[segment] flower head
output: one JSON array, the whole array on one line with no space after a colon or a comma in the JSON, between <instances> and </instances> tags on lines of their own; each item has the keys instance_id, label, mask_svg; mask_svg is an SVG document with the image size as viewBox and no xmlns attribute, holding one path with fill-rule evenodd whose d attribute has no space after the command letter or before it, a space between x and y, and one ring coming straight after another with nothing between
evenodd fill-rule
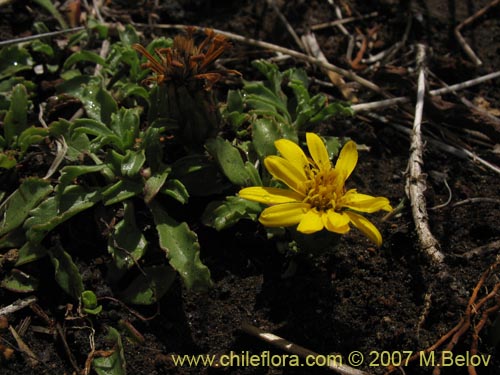
<instances>
[{"instance_id":1,"label":"flower head","mask_svg":"<svg viewBox=\"0 0 500 375\"><path fill-rule=\"evenodd\" d=\"M266 204L271 206L262 211L259 220L263 225L270 227L284 227L297 225L297 231L308 234L320 231L325 228L331 232L343 234L349 231L351 224L362 232L379 247L382 242L382 236L376 227L360 213L372 213L380 210L389 211L393 210L390 203L386 197L376 197L358 193L355 189L345 190L345 182L355 168L358 157L356 145L353 141L349 141L342 149L334 167L333 168L326 148L320 137L313 133L306 133L306 140L311 158L308 158L299 146L290 140L282 139L276 141L275 145L281 156L269 156L264 161L265 167L275 179L287 185L289 189L256 186L244 188L239 192L239 196L246 199Z\"/></svg>"},{"instance_id":2,"label":"flower head","mask_svg":"<svg viewBox=\"0 0 500 375\"><path fill-rule=\"evenodd\" d=\"M154 81L161 84L167 81L177 81L185 84L188 86L196 85L201 82L205 89L209 89L226 74L239 74L239 72L232 70L217 70L213 68L213 63L227 50L231 48L231 44L224 36L217 34L211 29L205 29L206 38L200 44L196 44L194 38L195 27L188 27L186 30L186 35L178 35L174 37L172 48L163 48L155 50L157 57L150 54L142 45L134 44L133 48L146 57L148 61L143 66L152 70L156 75L147 80Z\"/></svg>"}]
</instances>

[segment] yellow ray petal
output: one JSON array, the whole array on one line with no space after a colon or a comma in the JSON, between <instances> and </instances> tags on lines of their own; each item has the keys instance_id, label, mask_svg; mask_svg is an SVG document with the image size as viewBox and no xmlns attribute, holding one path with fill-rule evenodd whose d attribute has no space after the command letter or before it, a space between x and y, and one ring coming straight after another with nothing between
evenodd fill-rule
<instances>
[{"instance_id":1,"label":"yellow ray petal","mask_svg":"<svg viewBox=\"0 0 500 375\"><path fill-rule=\"evenodd\" d=\"M341 174L345 176L344 180L348 178L354 169L357 163L358 158L358 154L355 142L349 141L344 145L336 162L335 169L337 171Z\"/></svg>"},{"instance_id":2,"label":"yellow ray petal","mask_svg":"<svg viewBox=\"0 0 500 375\"><path fill-rule=\"evenodd\" d=\"M306 140L309 151L316 165L322 170L326 170L331 169L331 163L328 154L327 150L324 143L320 137L314 133L306 133Z\"/></svg>"},{"instance_id":3,"label":"yellow ray petal","mask_svg":"<svg viewBox=\"0 0 500 375\"><path fill-rule=\"evenodd\" d=\"M305 234L309 234L314 233L320 231L324 228L324 225L321 217L321 213L316 210L309 210L302 218L297 228L297 232L298 231Z\"/></svg>"},{"instance_id":4,"label":"yellow ray petal","mask_svg":"<svg viewBox=\"0 0 500 375\"><path fill-rule=\"evenodd\" d=\"M294 202L300 202L303 200L303 196L291 190L269 187L261 187L258 186L254 187L249 187L241 189L238 194L242 198L253 201L270 205Z\"/></svg>"},{"instance_id":5,"label":"yellow ray petal","mask_svg":"<svg viewBox=\"0 0 500 375\"><path fill-rule=\"evenodd\" d=\"M369 220L362 216L353 212L346 211L345 213L350 219L353 225L363 233L367 237L374 243L375 243L377 247L380 247L382 243L382 236L378 230Z\"/></svg>"},{"instance_id":6,"label":"yellow ray petal","mask_svg":"<svg viewBox=\"0 0 500 375\"><path fill-rule=\"evenodd\" d=\"M333 210L329 210L322 215L323 222L325 227L328 231L336 233L343 234L348 232L350 228L349 227L350 218L344 213L338 213Z\"/></svg>"},{"instance_id":7,"label":"yellow ray petal","mask_svg":"<svg viewBox=\"0 0 500 375\"><path fill-rule=\"evenodd\" d=\"M285 203L283 204L275 205L267 208L263 210L261 214L259 219L260 223L265 226L272 227L286 227L295 225L299 223L302 219L306 212L310 209L310 205L305 203Z\"/></svg>"},{"instance_id":8,"label":"yellow ray petal","mask_svg":"<svg viewBox=\"0 0 500 375\"><path fill-rule=\"evenodd\" d=\"M301 148L295 143L289 140L285 139L280 139L275 142L275 146L282 156L295 166L298 170L304 171L309 165L307 157ZM304 177L305 179L305 172Z\"/></svg>"},{"instance_id":9,"label":"yellow ray petal","mask_svg":"<svg viewBox=\"0 0 500 375\"><path fill-rule=\"evenodd\" d=\"M305 181L306 179L304 170L299 169L288 160L278 156L273 155L265 158L264 163L267 170L278 180L284 183L289 187L298 193L305 195Z\"/></svg>"},{"instance_id":10,"label":"yellow ray petal","mask_svg":"<svg viewBox=\"0 0 500 375\"><path fill-rule=\"evenodd\" d=\"M374 197L369 195L357 193L355 189L351 189L340 199L338 203L341 207L348 208L361 212L370 213L374 213L380 210L389 211L393 210L388 199L384 197Z\"/></svg>"}]
</instances>

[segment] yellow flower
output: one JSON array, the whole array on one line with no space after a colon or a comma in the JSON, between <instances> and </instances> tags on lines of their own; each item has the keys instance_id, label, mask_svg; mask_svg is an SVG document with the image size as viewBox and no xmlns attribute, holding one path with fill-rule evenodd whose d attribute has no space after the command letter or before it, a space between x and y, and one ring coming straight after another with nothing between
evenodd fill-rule
<instances>
[{"instance_id":1,"label":"yellow flower","mask_svg":"<svg viewBox=\"0 0 500 375\"><path fill-rule=\"evenodd\" d=\"M262 211L259 220L263 225L270 227L285 227L297 225L297 231L308 234L320 231L325 228L329 231L341 234L348 232L351 224L359 230L378 246L382 244L382 236L376 227L367 219L358 213L371 213L381 210L388 211L392 210L389 200L384 197L376 197L358 193L355 189L345 190L345 182L355 168L358 157L356 145L353 141L349 141L342 149L334 167L332 167L326 147L320 137L313 133L306 133L306 139L308 148L312 159L309 159L298 145L289 140L283 139L276 141L275 145L281 156L269 156L264 161L264 165L274 178L287 185L290 189L257 186L244 188L239 192L239 196L245 199L271 205Z\"/></svg>"}]
</instances>

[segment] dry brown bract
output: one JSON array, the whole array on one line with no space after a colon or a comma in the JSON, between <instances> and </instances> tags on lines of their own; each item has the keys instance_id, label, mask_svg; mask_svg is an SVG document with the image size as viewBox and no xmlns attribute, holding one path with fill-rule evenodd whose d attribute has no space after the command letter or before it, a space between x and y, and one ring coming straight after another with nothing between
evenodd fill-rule
<instances>
[{"instance_id":1,"label":"dry brown bract","mask_svg":"<svg viewBox=\"0 0 500 375\"><path fill-rule=\"evenodd\" d=\"M202 82L204 89L208 90L225 75L230 74L241 74L234 70L219 70L214 68L213 64L224 52L232 47L231 44L224 36L217 34L212 29L205 29L206 38L198 45L195 44L194 35L196 27L186 27L186 35L178 35L174 37L172 48L161 48L155 50L157 57L150 54L142 45L134 44L133 48L147 58L148 61L142 67L149 68L155 73L155 76L148 78L146 82L154 82L161 84L167 81L176 81L189 87L198 86L198 82Z\"/></svg>"}]
</instances>

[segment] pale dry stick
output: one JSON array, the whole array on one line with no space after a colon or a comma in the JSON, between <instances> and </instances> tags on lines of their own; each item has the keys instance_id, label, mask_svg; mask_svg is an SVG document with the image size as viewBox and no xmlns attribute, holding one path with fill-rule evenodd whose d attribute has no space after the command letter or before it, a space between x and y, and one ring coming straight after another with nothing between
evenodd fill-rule
<instances>
[{"instance_id":1,"label":"pale dry stick","mask_svg":"<svg viewBox=\"0 0 500 375\"><path fill-rule=\"evenodd\" d=\"M290 34L294 40L295 42L302 51L306 51L305 47L302 42L300 37L299 37L282 12L281 12L276 3L276 0L267 0L267 4L271 7L281 21L285 26L287 30Z\"/></svg>"},{"instance_id":2,"label":"pale dry stick","mask_svg":"<svg viewBox=\"0 0 500 375\"><path fill-rule=\"evenodd\" d=\"M64 136L60 135L55 141L56 145L56 155L52 163L43 179L47 180L55 173L59 166L63 161L68 149L68 146L65 140ZM47 129L48 126L43 118L43 107L40 103L39 108L39 113L38 118L43 127Z\"/></svg>"},{"instance_id":3,"label":"pale dry stick","mask_svg":"<svg viewBox=\"0 0 500 375\"><path fill-rule=\"evenodd\" d=\"M351 87L348 86L340 74L334 72L329 70L323 69L324 73L326 73L330 80L339 90L345 99L355 103L359 102L358 98L355 95ZM321 50L315 36L312 32L308 32L302 36L302 41L305 47L308 54L324 62L329 62L325 56Z\"/></svg>"},{"instance_id":4,"label":"pale dry stick","mask_svg":"<svg viewBox=\"0 0 500 375\"><path fill-rule=\"evenodd\" d=\"M215 29L211 29L216 33L224 36L232 40L265 49L291 56L298 59L335 72L375 92L387 97L388 95L378 86L372 82L365 79L352 72L336 66L330 63L322 61L318 59L300 52L270 43L246 37L234 33ZM163 29L185 29L189 25L171 24L163 24L149 25L141 23L133 23L132 25L136 27L154 28ZM198 29L204 29L198 26L192 26Z\"/></svg>"},{"instance_id":5,"label":"pale dry stick","mask_svg":"<svg viewBox=\"0 0 500 375\"><path fill-rule=\"evenodd\" d=\"M466 259L470 259L476 256L480 256L487 255L491 253L497 253L497 255L500 251L500 240L498 240L488 244L477 247L465 253L460 255L460 257L462 257ZM500 203L500 200L497 202Z\"/></svg>"},{"instance_id":6,"label":"pale dry stick","mask_svg":"<svg viewBox=\"0 0 500 375\"><path fill-rule=\"evenodd\" d=\"M454 146L438 141L434 139L426 139L426 142L438 148L443 151L460 158L474 162L477 162L488 168L496 173L500 174L500 168L497 166L483 159L477 155L469 151L464 149L460 149ZM389 124L393 127L402 132L406 134L411 135L411 130L401 125L395 124L388 121L382 121ZM374 116L371 113L370 117L371 116L379 120L383 119L379 116Z\"/></svg>"},{"instance_id":7,"label":"pale dry stick","mask_svg":"<svg viewBox=\"0 0 500 375\"><path fill-rule=\"evenodd\" d=\"M468 88L496 78L500 77L500 71L496 71L476 78L459 83L448 86L443 88L430 90L428 95L435 96L441 95ZM374 102L365 103L357 104L350 107L355 113L375 110L376 109L381 109L393 106L399 104L407 103L411 101L411 97L395 97L397 98L392 98Z\"/></svg>"},{"instance_id":8,"label":"pale dry stick","mask_svg":"<svg viewBox=\"0 0 500 375\"><path fill-rule=\"evenodd\" d=\"M408 174L406 184L406 191L411 203L412 212L421 248L435 265L442 265L444 260L444 254L440 251L438 242L430 231L425 198L424 193L426 189L425 175L422 171L423 161L423 150L424 146L421 128L425 91L425 46L421 44L417 44L417 63L419 72L417 90L417 100L415 108L415 112L412 135L411 134L410 157L408 163Z\"/></svg>"},{"instance_id":9,"label":"pale dry stick","mask_svg":"<svg viewBox=\"0 0 500 375\"><path fill-rule=\"evenodd\" d=\"M241 329L245 332L277 347L282 350L296 355L302 358L315 358L321 355L301 346L295 344L285 339L271 333L266 332L254 326L247 323L242 323ZM328 365L325 367L341 375L370 375L368 373L343 364L340 355L331 354L332 358L328 358ZM324 355L320 357L329 357Z\"/></svg>"},{"instance_id":10,"label":"pale dry stick","mask_svg":"<svg viewBox=\"0 0 500 375\"><path fill-rule=\"evenodd\" d=\"M379 15L378 12L373 12L368 14L355 17L348 17L336 20L318 24L313 25L309 26L312 31L320 30L326 28L353 22L355 21L362 20L375 17Z\"/></svg>"},{"instance_id":11,"label":"pale dry stick","mask_svg":"<svg viewBox=\"0 0 500 375\"><path fill-rule=\"evenodd\" d=\"M24 299L19 299L8 305L4 307L0 308L0 316L3 315L8 315L27 307L33 303L37 302L37 297L33 296L31 296Z\"/></svg>"},{"instance_id":12,"label":"pale dry stick","mask_svg":"<svg viewBox=\"0 0 500 375\"><path fill-rule=\"evenodd\" d=\"M31 41L43 38L48 37L56 36L72 32L80 31L84 29L84 27L77 27L73 28L67 29L62 30L44 33L42 33L34 35L12 39L0 41L0 47L2 47L8 45L22 43Z\"/></svg>"},{"instance_id":13,"label":"pale dry stick","mask_svg":"<svg viewBox=\"0 0 500 375\"><path fill-rule=\"evenodd\" d=\"M499 139L500 135L500 119L487 111L475 105L463 96L458 94L455 90L451 92L471 111L474 116L479 116L481 120L477 126L477 129L483 132L482 134L487 136L486 140L487 139L495 141ZM444 88L449 86L436 75L430 71L428 71L428 74L438 81Z\"/></svg>"},{"instance_id":14,"label":"pale dry stick","mask_svg":"<svg viewBox=\"0 0 500 375\"><path fill-rule=\"evenodd\" d=\"M500 199L484 197L476 197L474 198L470 198L457 202L452 205L452 207L456 207L467 204L474 203L480 203L484 202L489 203L500 204Z\"/></svg>"},{"instance_id":15,"label":"pale dry stick","mask_svg":"<svg viewBox=\"0 0 500 375\"><path fill-rule=\"evenodd\" d=\"M463 27L468 25L483 15L489 10L499 4L500 4L500 0L494 0L489 4L482 8L473 15L469 17L458 25L454 30L455 36L464 51L468 56L477 66L480 66L484 63L479 59L460 32Z\"/></svg>"},{"instance_id":16,"label":"pale dry stick","mask_svg":"<svg viewBox=\"0 0 500 375\"><path fill-rule=\"evenodd\" d=\"M413 21L413 17L409 13L404 33L400 41L397 42L393 45L387 49L377 54L361 60L361 63L372 64L381 60L387 61L393 56L405 45L409 35L412 25Z\"/></svg>"},{"instance_id":17,"label":"pale dry stick","mask_svg":"<svg viewBox=\"0 0 500 375\"><path fill-rule=\"evenodd\" d=\"M28 346L14 328L13 326L9 325L9 330L16 341L17 344L20 351L24 353L26 357L25 357L27 362L28 362L31 367L34 367L40 362L38 358L34 353Z\"/></svg>"}]
</instances>

